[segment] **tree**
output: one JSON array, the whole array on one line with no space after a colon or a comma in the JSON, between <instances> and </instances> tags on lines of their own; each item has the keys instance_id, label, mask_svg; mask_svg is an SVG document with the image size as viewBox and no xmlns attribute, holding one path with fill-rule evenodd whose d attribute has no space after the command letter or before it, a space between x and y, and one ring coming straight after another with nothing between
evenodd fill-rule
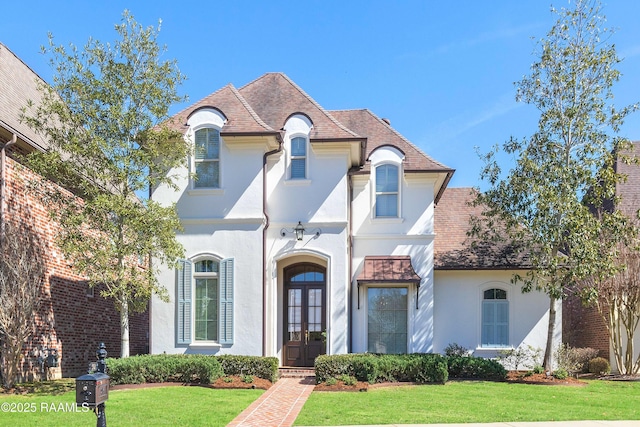
<instances>
[{"instance_id":1,"label":"tree","mask_svg":"<svg viewBox=\"0 0 640 427\"><path fill-rule=\"evenodd\" d=\"M520 139L512 138L501 147L503 151L515 158L515 165L504 177L497 159L498 147L482 156L485 163L480 177L489 183L489 189L478 197L477 202L486 206L482 229L475 227L476 236L501 230L510 241L526 248L532 267L525 276L515 275L513 281L522 284L523 293L536 289L546 292L550 299L547 343L544 358L544 368L551 368L557 304L564 296L569 286L597 271L610 270L615 261L614 254L601 252L597 242L603 226L613 231L625 234L625 218L618 212L603 212L604 218L596 218L588 206L591 200L613 199L616 183L623 179L614 168L615 155L629 143L625 139L614 136L627 115L636 109L635 105L617 109L612 104L612 86L621 76L615 67L619 62L614 45L607 42L613 31L604 27L605 19L601 14L601 6L597 0L576 0L573 9L551 10L559 16L546 37L538 41L536 54L540 57L531 67L531 73L516 84L517 90L516 100L535 106L540 112L537 130L531 136Z\"/></svg>"},{"instance_id":2,"label":"tree","mask_svg":"<svg viewBox=\"0 0 640 427\"><path fill-rule=\"evenodd\" d=\"M45 278L44 255L44 249L40 240L30 224L13 219L9 220L2 218L2 229L0 233L0 372L3 386L8 389L13 387L21 372L20 367L23 346L35 329L38 311L43 297L43 287Z\"/></svg>"},{"instance_id":3,"label":"tree","mask_svg":"<svg viewBox=\"0 0 640 427\"><path fill-rule=\"evenodd\" d=\"M120 313L121 357L129 356L129 313L144 310L153 293L167 297L156 278L157 268L149 259L171 265L183 254L183 249L176 239L175 233L180 227L175 206L162 206L148 198L137 196L160 184L173 185L173 176L167 171L187 161L188 146L179 134L165 126L171 104L185 100L177 94L177 87L184 79L174 60L161 61L161 55L167 50L158 46L157 37L161 26L144 28L125 10L121 23L114 27L120 37L112 44L104 44L90 38L82 51L71 45L69 49L55 43L50 34L48 48L43 48L44 52L51 55L51 64L55 71L52 86L40 85L43 100L40 104L27 106L22 117L35 131L43 135L50 144L49 151L29 154L28 164L43 176L54 180L75 194L49 191L51 186L39 185L50 206L50 214L62 227L55 241L80 274L88 279L90 286L103 285L102 296L113 299Z\"/></svg>"}]
</instances>

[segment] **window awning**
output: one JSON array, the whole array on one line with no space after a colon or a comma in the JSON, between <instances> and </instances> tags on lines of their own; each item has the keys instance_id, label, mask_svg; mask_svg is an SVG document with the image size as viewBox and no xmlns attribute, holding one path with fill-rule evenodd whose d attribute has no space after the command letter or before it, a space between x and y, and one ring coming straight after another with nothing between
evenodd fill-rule
<instances>
[{"instance_id":1,"label":"window awning","mask_svg":"<svg viewBox=\"0 0 640 427\"><path fill-rule=\"evenodd\" d=\"M360 309L360 286L368 284L388 283L401 284L416 284L416 309L418 309L418 298L421 279L414 270L412 265L410 256L390 255L388 256L366 256L364 262L364 267L357 279L358 291L358 309Z\"/></svg>"},{"instance_id":2,"label":"window awning","mask_svg":"<svg viewBox=\"0 0 640 427\"><path fill-rule=\"evenodd\" d=\"M411 283L420 284L421 279L414 270L412 265L410 256L389 255L391 256L366 256L364 262L364 267L357 279L358 284L371 283Z\"/></svg>"}]
</instances>

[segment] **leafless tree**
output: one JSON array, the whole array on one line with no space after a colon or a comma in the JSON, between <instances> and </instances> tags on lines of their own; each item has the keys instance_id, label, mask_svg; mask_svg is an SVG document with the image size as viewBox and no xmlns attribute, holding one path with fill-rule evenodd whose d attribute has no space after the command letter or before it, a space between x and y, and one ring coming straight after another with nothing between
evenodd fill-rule
<instances>
[{"instance_id":1,"label":"leafless tree","mask_svg":"<svg viewBox=\"0 0 640 427\"><path fill-rule=\"evenodd\" d=\"M45 277L45 269L42 245L38 235L26 221L8 221L3 218L2 228L0 232L0 372L3 386L10 389L21 375L21 360L23 356L23 345L35 331L37 315L43 296L43 289Z\"/></svg>"}]
</instances>

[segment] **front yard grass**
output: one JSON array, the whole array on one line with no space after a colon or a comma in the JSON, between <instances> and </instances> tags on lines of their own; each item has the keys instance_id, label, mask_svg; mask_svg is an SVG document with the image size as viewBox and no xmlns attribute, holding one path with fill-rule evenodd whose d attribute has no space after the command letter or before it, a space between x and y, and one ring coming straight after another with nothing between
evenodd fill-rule
<instances>
[{"instance_id":1,"label":"front yard grass","mask_svg":"<svg viewBox=\"0 0 640 427\"><path fill-rule=\"evenodd\" d=\"M160 425L173 426L179 425L190 426L225 426L264 392L263 390L224 390L193 386L189 387L173 386L166 387L119 390L111 390L106 405L106 413L107 425L128 426ZM81 426L96 425L96 416L92 411L84 412L81 408L75 409L75 391L54 395L0 395L0 424L19 426Z\"/></svg>"},{"instance_id":2,"label":"front yard grass","mask_svg":"<svg viewBox=\"0 0 640 427\"><path fill-rule=\"evenodd\" d=\"M599 420L640 420L640 382L615 382L592 380L585 386L553 386L474 381L453 381L443 385L430 385L374 388L364 393L352 392L313 392L293 425L299 426L385 424L440 423L474 423L534 421Z\"/></svg>"}]
</instances>

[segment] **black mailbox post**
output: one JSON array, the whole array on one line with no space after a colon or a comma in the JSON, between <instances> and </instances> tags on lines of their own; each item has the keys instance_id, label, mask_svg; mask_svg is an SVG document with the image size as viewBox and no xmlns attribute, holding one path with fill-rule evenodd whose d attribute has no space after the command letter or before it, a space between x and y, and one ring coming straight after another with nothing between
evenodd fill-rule
<instances>
[{"instance_id":1,"label":"black mailbox post","mask_svg":"<svg viewBox=\"0 0 640 427\"><path fill-rule=\"evenodd\" d=\"M109 377L106 373L106 364L105 360L107 353L104 343L100 343L99 349L96 353L98 359L97 368L98 372L89 373L76 378L76 404L80 406L93 408L97 418L97 427L106 427L105 403L108 398L109 382Z\"/></svg>"}]
</instances>

